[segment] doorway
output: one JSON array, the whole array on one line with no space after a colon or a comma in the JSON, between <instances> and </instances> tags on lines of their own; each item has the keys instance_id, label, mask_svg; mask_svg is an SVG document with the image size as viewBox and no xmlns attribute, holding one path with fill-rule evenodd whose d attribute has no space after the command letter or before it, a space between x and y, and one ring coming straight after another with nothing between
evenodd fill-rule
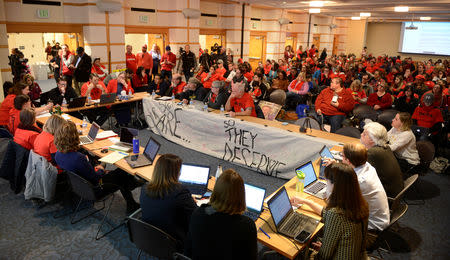
<instances>
[{"instance_id":1,"label":"doorway","mask_svg":"<svg viewBox=\"0 0 450 260\"><path fill-rule=\"evenodd\" d=\"M289 36L289 34L286 38L285 44L285 48L287 46L291 46L293 52L296 53L297 48L296 46L297 38L294 36ZM284 53L284 50L283 51Z\"/></svg>"},{"instance_id":2,"label":"doorway","mask_svg":"<svg viewBox=\"0 0 450 260\"><path fill-rule=\"evenodd\" d=\"M332 55L337 55L338 51L339 37L339 35L334 35L333 44Z\"/></svg>"},{"instance_id":3,"label":"doorway","mask_svg":"<svg viewBox=\"0 0 450 260\"><path fill-rule=\"evenodd\" d=\"M320 48L320 34L313 34L313 40L312 45L313 43L318 51Z\"/></svg>"},{"instance_id":4,"label":"doorway","mask_svg":"<svg viewBox=\"0 0 450 260\"><path fill-rule=\"evenodd\" d=\"M259 61L264 63L265 57L265 42L266 36L262 35L250 35L250 39L249 46L250 49L249 54L249 62L252 67L252 69L255 69L258 65Z\"/></svg>"},{"instance_id":5,"label":"doorway","mask_svg":"<svg viewBox=\"0 0 450 260\"><path fill-rule=\"evenodd\" d=\"M212 47L216 44L218 45L216 46L224 46L225 43L224 40L225 37L222 35L212 35L206 34L208 35L199 35L199 39L200 47L202 50L208 49L210 54L211 54Z\"/></svg>"},{"instance_id":6,"label":"doorway","mask_svg":"<svg viewBox=\"0 0 450 260\"><path fill-rule=\"evenodd\" d=\"M147 50L151 52L153 44L155 44L160 48L161 54L165 53L165 47L167 43L167 39L166 34L162 33L156 34L152 34L132 33L126 33L125 36L125 44L127 45L131 45L133 49L133 53L137 53L141 52L142 46L147 43Z\"/></svg>"}]
</instances>

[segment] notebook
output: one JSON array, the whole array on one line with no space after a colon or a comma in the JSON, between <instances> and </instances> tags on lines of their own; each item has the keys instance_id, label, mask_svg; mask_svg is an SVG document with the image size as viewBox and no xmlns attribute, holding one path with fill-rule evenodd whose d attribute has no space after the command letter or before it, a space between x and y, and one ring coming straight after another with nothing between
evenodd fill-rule
<instances>
[{"instance_id":1,"label":"notebook","mask_svg":"<svg viewBox=\"0 0 450 260\"><path fill-rule=\"evenodd\" d=\"M310 161L306 163L297 168L296 171L302 171L305 175L304 192L322 199L326 198L325 197L325 193L326 183L318 180L312 162Z\"/></svg>"},{"instance_id":2,"label":"notebook","mask_svg":"<svg viewBox=\"0 0 450 260\"><path fill-rule=\"evenodd\" d=\"M89 132L87 136L80 136L80 145L83 145L93 143L95 139L100 128L100 127L97 123L93 122L91 125Z\"/></svg>"},{"instance_id":3,"label":"notebook","mask_svg":"<svg viewBox=\"0 0 450 260\"><path fill-rule=\"evenodd\" d=\"M244 215L250 218L254 221L259 217L263 209L263 206L266 190L263 188L248 184L244 184L245 192L246 210L244 213Z\"/></svg>"},{"instance_id":4,"label":"notebook","mask_svg":"<svg viewBox=\"0 0 450 260\"><path fill-rule=\"evenodd\" d=\"M125 159L130 166L130 167L134 168L141 167L149 165L152 165L155 158L160 148L160 144L154 139L151 136L146 146L142 155L137 154L126 157Z\"/></svg>"},{"instance_id":5,"label":"notebook","mask_svg":"<svg viewBox=\"0 0 450 260\"><path fill-rule=\"evenodd\" d=\"M268 206L277 230L277 232L286 236L293 238L301 243L305 243L309 238L316 228L319 222L319 221L315 219L305 215L297 213L293 210L286 190L284 186L268 201Z\"/></svg>"},{"instance_id":6,"label":"notebook","mask_svg":"<svg viewBox=\"0 0 450 260\"><path fill-rule=\"evenodd\" d=\"M203 195L207 191L207 187L210 171L210 167L208 166L192 164L183 163L181 167L179 181L182 184L192 193L190 194L199 195Z\"/></svg>"}]
</instances>

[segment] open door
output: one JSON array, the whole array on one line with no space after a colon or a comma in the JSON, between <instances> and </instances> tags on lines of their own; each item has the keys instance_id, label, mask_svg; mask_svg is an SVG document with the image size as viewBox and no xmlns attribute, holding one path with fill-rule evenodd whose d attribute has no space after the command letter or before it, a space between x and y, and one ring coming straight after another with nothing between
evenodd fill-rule
<instances>
[{"instance_id":1,"label":"open door","mask_svg":"<svg viewBox=\"0 0 450 260\"><path fill-rule=\"evenodd\" d=\"M334 35L333 44L332 55L337 55L338 49L339 39L339 35Z\"/></svg>"},{"instance_id":2,"label":"open door","mask_svg":"<svg viewBox=\"0 0 450 260\"><path fill-rule=\"evenodd\" d=\"M318 49L319 51L320 47L320 34L314 34L313 36L313 40L312 44L314 44L317 50Z\"/></svg>"},{"instance_id":3,"label":"open door","mask_svg":"<svg viewBox=\"0 0 450 260\"><path fill-rule=\"evenodd\" d=\"M153 44L156 44L160 49L161 53L165 53L165 35L163 34L148 34L148 50L150 51L152 48Z\"/></svg>"},{"instance_id":4,"label":"open door","mask_svg":"<svg viewBox=\"0 0 450 260\"><path fill-rule=\"evenodd\" d=\"M298 39L294 36L291 36L287 35L285 43L285 47L289 45L291 46L294 53L296 52L297 48L296 44L297 40ZM283 51L284 53L284 48Z\"/></svg>"},{"instance_id":5,"label":"open door","mask_svg":"<svg viewBox=\"0 0 450 260\"><path fill-rule=\"evenodd\" d=\"M265 36L261 35L251 35L250 38L249 49L250 47L249 56L249 63L251 64L252 68L253 69L254 69L258 66L258 62L264 62L265 58L264 56Z\"/></svg>"}]
</instances>

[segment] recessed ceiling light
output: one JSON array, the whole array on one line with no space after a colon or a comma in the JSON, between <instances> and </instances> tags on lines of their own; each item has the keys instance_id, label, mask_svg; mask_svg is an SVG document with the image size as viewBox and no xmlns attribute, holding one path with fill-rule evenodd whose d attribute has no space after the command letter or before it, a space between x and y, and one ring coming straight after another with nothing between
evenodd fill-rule
<instances>
[{"instance_id":1,"label":"recessed ceiling light","mask_svg":"<svg viewBox=\"0 0 450 260\"><path fill-rule=\"evenodd\" d=\"M310 7L323 7L324 5L324 1L310 1L309 4Z\"/></svg>"},{"instance_id":2,"label":"recessed ceiling light","mask_svg":"<svg viewBox=\"0 0 450 260\"><path fill-rule=\"evenodd\" d=\"M395 12L407 12L409 11L409 7L407 6L397 6L394 8Z\"/></svg>"},{"instance_id":3,"label":"recessed ceiling light","mask_svg":"<svg viewBox=\"0 0 450 260\"><path fill-rule=\"evenodd\" d=\"M360 17L370 17L371 15L371 13L369 13L361 12L360 15Z\"/></svg>"},{"instance_id":4,"label":"recessed ceiling light","mask_svg":"<svg viewBox=\"0 0 450 260\"><path fill-rule=\"evenodd\" d=\"M309 13L320 13L320 8L310 8L309 11Z\"/></svg>"},{"instance_id":5,"label":"recessed ceiling light","mask_svg":"<svg viewBox=\"0 0 450 260\"><path fill-rule=\"evenodd\" d=\"M420 17L420 20L424 21L428 21L431 20L431 17Z\"/></svg>"},{"instance_id":6,"label":"recessed ceiling light","mask_svg":"<svg viewBox=\"0 0 450 260\"><path fill-rule=\"evenodd\" d=\"M353 17L351 17L351 20L361 20L361 17L357 16Z\"/></svg>"}]
</instances>

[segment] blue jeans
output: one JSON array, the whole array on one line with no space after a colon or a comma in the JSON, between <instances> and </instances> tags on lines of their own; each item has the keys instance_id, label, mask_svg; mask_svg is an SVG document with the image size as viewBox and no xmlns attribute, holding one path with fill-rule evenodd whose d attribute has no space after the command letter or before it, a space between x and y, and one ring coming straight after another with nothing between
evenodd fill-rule
<instances>
[{"instance_id":1,"label":"blue jeans","mask_svg":"<svg viewBox=\"0 0 450 260\"><path fill-rule=\"evenodd\" d=\"M328 115L322 114L323 116L323 123L327 123L331 125L330 133L335 133L337 130L341 128L342 124L346 117L345 115ZM322 123L322 118L316 114L315 116L319 123Z\"/></svg>"},{"instance_id":2,"label":"blue jeans","mask_svg":"<svg viewBox=\"0 0 450 260\"><path fill-rule=\"evenodd\" d=\"M167 77L170 83L172 79L172 71L170 70L161 70L161 76L164 81L165 77Z\"/></svg>"}]
</instances>

